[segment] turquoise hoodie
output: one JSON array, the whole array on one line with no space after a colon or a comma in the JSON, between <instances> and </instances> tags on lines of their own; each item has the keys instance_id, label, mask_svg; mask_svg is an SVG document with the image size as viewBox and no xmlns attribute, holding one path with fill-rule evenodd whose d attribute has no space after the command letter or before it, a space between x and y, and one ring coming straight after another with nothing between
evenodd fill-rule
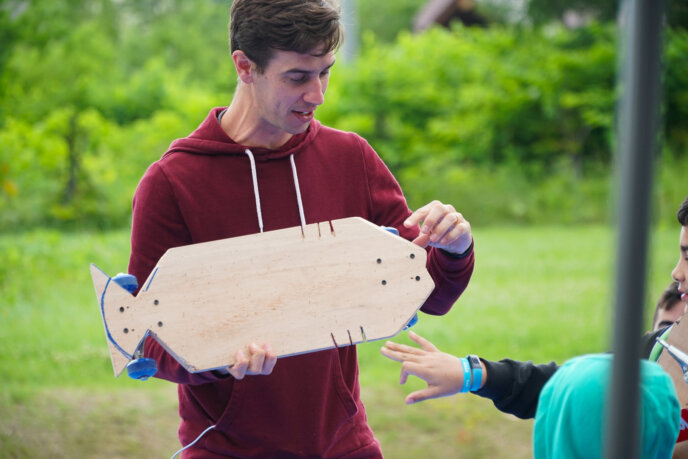
<instances>
[{"instance_id":1,"label":"turquoise hoodie","mask_svg":"<svg viewBox=\"0 0 688 459\"><path fill-rule=\"evenodd\" d=\"M612 358L612 354L593 354L573 358L566 362L554 375L543 388L536 411L533 437L534 459L590 459L601 458L603 454L604 416ZM642 379L640 388L641 410L641 430L639 450L643 459L670 458L679 432L680 422L680 407L672 380L658 364L642 359L641 364Z\"/></svg>"}]
</instances>

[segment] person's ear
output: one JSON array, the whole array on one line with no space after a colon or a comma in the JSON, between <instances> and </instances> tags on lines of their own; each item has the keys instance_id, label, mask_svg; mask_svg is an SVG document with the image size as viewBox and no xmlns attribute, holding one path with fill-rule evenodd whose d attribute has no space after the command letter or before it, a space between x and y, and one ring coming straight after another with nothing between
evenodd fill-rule
<instances>
[{"instance_id":1,"label":"person's ear","mask_svg":"<svg viewBox=\"0 0 688 459\"><path fill-rule=\"evenodd\" d=\"M242 50L237 50L232 53L232 57L238 76L243 83L248 84L252 83L253 79L253 72L255 69L255 65Z\"/></svg>"}]
</instances>

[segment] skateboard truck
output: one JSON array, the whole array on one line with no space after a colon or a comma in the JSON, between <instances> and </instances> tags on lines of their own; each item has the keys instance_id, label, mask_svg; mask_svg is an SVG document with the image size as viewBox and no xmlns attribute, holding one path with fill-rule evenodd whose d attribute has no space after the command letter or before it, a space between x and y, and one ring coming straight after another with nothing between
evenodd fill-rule
<instances>
[{"instance_id":1,"label":"skateboard truck","mask_svg":"<svg viewBox=\"0 0 688 459\"><path fill-rule=\"evenodd\" d=\"M674 346L669 344L661 338L656 339L668 352L677 362L681 368L683 375L684 381L688 384L688 354Z\"/></svg>"},{"instance_id":2,"label":"skateboard truck","mask_svg":"<svg viewBox=\"0 0 688 459\"><path fill-rule=\"evenodd\" d=\"M157 371L157 366L154 359L144 357L144 343L147 337L145 335L134 352L131 360L126 367L128 375L133 379L144 381L155 374ZM133 295L138 287L138 282L135 276L130 274L118 273L112 280Z\"/></svg>"},{"instance_id":3,"label":"skateboard truck","mask_svg":"<svg viewBox=\"0 0 688 459\"><path fill-rule=\"evenodd\" d=\"M153 376L157 371L157 367L155 359L143 357L144 353L144 344L146 337L140 343L133 355L133 360L127 364L126 368L128 376L134 379L144 381Z\"/></svg>"}]
</instances>

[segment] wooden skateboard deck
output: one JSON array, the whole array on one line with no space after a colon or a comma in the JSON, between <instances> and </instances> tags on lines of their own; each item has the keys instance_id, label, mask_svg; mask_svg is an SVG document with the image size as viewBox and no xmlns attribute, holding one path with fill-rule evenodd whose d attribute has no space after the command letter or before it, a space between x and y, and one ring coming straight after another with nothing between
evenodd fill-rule
<instances>
[{"instance_id":1,"label":"wooden skateboard deck","mask_svg":"<svg viewBox=\"0 0 688 459\"><path fill-rule=\"evenodd\" d=\"M278 358L392 337L401 331L434 289L434 284L426 268L426 250L361 218L353 217L343 219L168 249L135 297L91 263L91 270L96 296L101 309L115 374L119 376L146 335L150 334L191 373L233 365L235 352L251 343L270 343Z\"/></svg>"}]
</instances>

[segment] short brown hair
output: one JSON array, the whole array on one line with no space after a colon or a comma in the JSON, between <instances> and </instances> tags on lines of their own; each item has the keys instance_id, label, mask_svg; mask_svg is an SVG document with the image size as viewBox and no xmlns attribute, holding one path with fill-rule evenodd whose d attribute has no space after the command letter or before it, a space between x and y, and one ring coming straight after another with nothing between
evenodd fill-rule
<instances>
[{"instance_id":1,"label":"short brown hair","mask_svg":"<svg viewBox=\"0 0 688 459\"><path fill-rule=\"evenodd\" d=\"M687 197L680 206L677 212L677 219L679 223L683 226L688 226L688 197Z\"/></svg>"},{"instance_id":2,"label":"short brown hair","mask_svg":"<svg viewBox=\"0 0 688 459\"><path fill-rule=\"evenodd\" d=\"M340 9L335 0L233 0L230 16L229 31L231 52L242 50L250 60L256 64L258 71L262 72L272 57L274 50L291 51L304 54L318 50L318 56L324 55L338 48L343 39L343 29L340 19Z\"/></svg>"},{"instance_id":3,"label":"short brown hair","mask_svg":"<svg viewBox=\"0 0 688 459\"><path fill-rule=\"evenodd\" d=\"M681 293L678 289L678 283L674 281L667 286L658 299L652 321L652 327L655 327L660 310L665 310L669 311L675 307L681 300Z\"/></svg>"}]
</instances>

